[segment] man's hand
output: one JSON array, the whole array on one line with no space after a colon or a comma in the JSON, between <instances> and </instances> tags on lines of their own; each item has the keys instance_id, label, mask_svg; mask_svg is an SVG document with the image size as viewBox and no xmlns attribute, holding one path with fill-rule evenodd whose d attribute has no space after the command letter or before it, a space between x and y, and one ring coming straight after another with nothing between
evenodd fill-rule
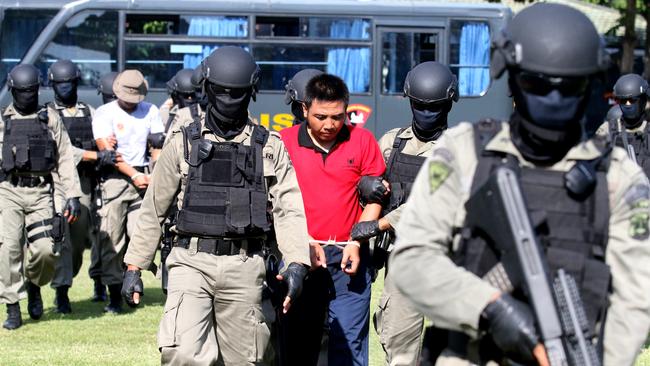
<instances>
[{"instance_id":1,"label":"man's hand","mask_svg":"<svg viewBox=\"0 0 650 366\"><path fill-rule=\"evenodd\" d=\"M358 242L346 244L343 250L343 255L341 263L341 268L346 274L351 275L355 275L358 269L360 262L360 245ZM349 263L349 268L347 267Z\"/></svg>"},{"instance_id":2,"label":"man's hand","mask_svg":"<svg viewBox=\"0 0 650 366\"><path fill-rule=\"evenodd\" d=\"M310 270L314 270L320 267L327 268L327 263L325 253L323 247L318 243L310 243L310 254L311 266Z\"/></svg>"},{"instance_id":3,"label":"man's hand","mask_svg":"<svg viewBox=\"0 0 650 366\"><path fill-rule=\"evenodd\" d=\"M357 186L361 200L370 203L379 203L381 204L385 197L389 196L390 188L389 183L381 177L367 176L362 176Z\"/></svg>"},{"instance_id":4,"label":"man's hand","mask_svg":"<svg viewBox=\"0 0 650 366\"><path fill-rule=\"evenodd\" d=\"M131 307L136 307L140 303L140 299L143 295L144 289L143 283L141 279L141 271L133 266L129 266L124 273L123 282L121 293L127 304Z\"/></svg>"},{"instance_id":5,"label":"man's hand","mask_svg":"<svg viewBox=\"0 0 650 366\"><path fill-rule=\"evenodd\" d=\"M104 138L106 139L106 141L110 147L110 148L115 149L117 145L117 140L115 135L113 134L108 137Z\"/></svg>"},{"instance_id":6,"label":"man's hand","mask_svg":"<svg viewBox=\"0 0 650 366\"><path fill-rule=\"evenodd\" d=\"M142 189L146 189L148 186L150 182L150 176L145 174L140 173L140 175L136 175L136 177L132 179L133 183L137 188Z\"/></svg>"},{"instance_id":7,"label":"man's hand","mask_svg":"<svg viewBox=\"0 0 650 366\"><path fill-rule=\"evenodd\" d=\"M283 303L283 313L287 313L293 300L297 299L301 295L304 279L308 272L307 266L293 262L288 265L286 270L276 276L277 279L284 282L287 286L287 294Z\"/></svg>"},{"instance_id":8,"label":"man's hand","mask_svg":"<svg viewBox=\"0 0 650 366\"><path fill-rule=\"evenodd\" d=\"M378 220L374 220L370 221L361 221L354 225L351 231L351 239L358 241L364 241L379 234L381 232Z\"/></svg>"},{"instance_id":9,"label":"man's hand","mask_svg":"<svg viewBox=\"0 0 650 366\"><path fill-rule=\"evenodd\" d=\"M482 313L479 328L486 331L491 335L494 342L505 355L513 359L512 361L528 363L536 360L540 365L547 365L548 361L545 353L537 335L532 314L526 305L514 299L508 295L502 294L497 298L486 306Z\"/></svg>"},{"instance_id":10,"label":"man's hand","mask_svg":"<svg viewBox=\"0 0 650 366\"><path fill-rule=\"evenodd\" d=\"M79 216L81 212L81 205L78 197L72 197L74 198L69 198L66 202L64 209L64 216L70 224L75 222Z\"/></svg>"}]
</instances>

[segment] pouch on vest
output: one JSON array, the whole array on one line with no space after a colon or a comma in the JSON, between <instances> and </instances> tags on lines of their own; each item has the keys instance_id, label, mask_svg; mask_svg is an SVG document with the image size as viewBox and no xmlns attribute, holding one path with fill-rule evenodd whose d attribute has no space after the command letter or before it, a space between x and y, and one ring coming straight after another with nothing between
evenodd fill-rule
<instances>
[{"instance_id":1,"label":"pouch on vest","mask_svg":"<svg viewBox=\"0 0 650 366\"><path fill-rule=\"evenodd\" d=\"M15 171L22 173L35 173L40 174L52 172L56 165L55 157L56 151L56 144L48 128L48 119L47 110L41 110L34 119L5 119L5 130L2 151L2 169L7 173Z\"/></svg>"}]
</instances>

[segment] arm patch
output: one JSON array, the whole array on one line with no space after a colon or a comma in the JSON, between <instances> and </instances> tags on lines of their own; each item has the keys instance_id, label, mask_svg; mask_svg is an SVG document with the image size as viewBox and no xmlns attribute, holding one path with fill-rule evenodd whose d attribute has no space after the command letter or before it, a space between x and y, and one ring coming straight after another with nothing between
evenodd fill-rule
<instances>
[{"instance_id":1,"label":"arm patch","mask_svg":"<svg viewBox=\"0 0 650 366\"><path fill-rule=\"evenodd\" d=\"M429 182L430 194L433 194L444 182L450 174L450 170L449 166L442 162L438 161L430 161L428 168L428 174Z\"/></svg>"}]
</instances>

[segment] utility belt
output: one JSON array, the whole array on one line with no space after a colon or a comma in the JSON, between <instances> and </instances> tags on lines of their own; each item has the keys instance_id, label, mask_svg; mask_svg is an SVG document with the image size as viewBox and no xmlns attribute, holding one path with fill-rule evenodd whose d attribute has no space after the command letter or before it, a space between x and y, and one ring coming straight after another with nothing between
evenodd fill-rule
<instances>
[{"instance_id":1,"label":"utility belt","mask_svg":"<svg viewBox=\"0 0 650 366\"><path fill-rule=\"evenodd\" d=\"M112 168L110 169L106 169L106 170L102 172L102 178L103 180L114 179L128 179L130 178L116 169L118 168ZM134 169L140 173L144 173L145 174L149 173L149 166L133 166Z\"/></svg>"},{"instance_id":2,"label":"utility belt","mask_svg":"<svg viewBox=\"0 0 650 366\"><path fill-rule=\"evenodd\" d=\"M260 238L232 239L216 238L199 238L179 235L174 238L173 245L175 247L180 247L189 250L191 241L195 240L197 252L207 253L219 256L224 255L237 255L241 253L241 249L243 249L249 254L262 251L264 246L264 240Z\"/></svg>"},{"instance_id":3,"label":"utility belt","mask_svg":"<svg viewBox=\"0 0 650 366\"><path fill-rule=\"evenodd\" d=\"M11 184L16 187L26 187L31 188L43 186L52 183L52 176L48 174L43 176L36 176L22 175L10 174L5 176L5 180Z\"/></svg>"}]
</instances>

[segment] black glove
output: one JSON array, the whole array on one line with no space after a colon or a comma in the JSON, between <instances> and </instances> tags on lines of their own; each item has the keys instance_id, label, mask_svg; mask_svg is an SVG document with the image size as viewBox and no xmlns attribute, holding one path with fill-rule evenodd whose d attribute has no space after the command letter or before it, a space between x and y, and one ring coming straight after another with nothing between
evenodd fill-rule
<instances>
[{"instance_id":1,"label":"black glove","mask_svg":"<svg viewBox=\"0 0 650 366\"><path fill-rule=\"evenodd\" d=\"M387 188L384 185L382 181L382 177L366 176L362 176L357 186L361 200L370 203L381 203L383 200L387 192Z\"/></svg>"},{"instance_id":2,"label":"black glove","mask_svg":"<svg viewBox=\"0 0 650 366\"><path fill-rule=\"evenodd\" d=\"M365 221L359 222L353 226L351 233L351 239L354 240L361 241L366 240L374 236L378 235L381 231L379 228L378 220L371 221Z\"/></svg>"},{"instance_id":3,"label":"black glove","mask_svg":"<svg viewBox=\"0 0 650 366\"><path fill-rule=\"evenodd\" d=\"M131 307L135 307L139 304L134 303L133 297L134 293L139 293L141 298L143 296L144 288L143 283L141 279L141 272L138 270L128 270L124 272L122 288L121 293L125 300L127 304Z\"/></svg>"},{"instance_id":4,"label":"black glove","mask_svg":"<svg viewBox=\"0 0 650 366\"><path fill-rule=\"evenodd\" d=\"M282 280L287 287L287 296L291 298L292 302L296 300L301 294L304 280L308 272L308 269L305 265L297 263L290 263L285 271L280 274L283 278Z\"/></svg>"},{"instance_id":5,"label":"black glove","mask_svg":"<svg viewBox=\"0 0 650 366\"><path fill-rule=\"evenodd\" d=\"M102 150L97 152L97 165L100 167L110 166L114 166L117 160L116 153L114 150Z\"/></svg>"},{"instance_id":6,"label":"black glove","mask_svg":"<svg viewBox=\"0 0 650 366\"><path fill-rule=\"evenodd\" d=\"M480 330L486 330L491 336L494 342L506 356L517 362L529 362L534 361L533 350L539 340L536 331L532 314L527 306L508 295L502 294L499 298L486 306L481 315L479 326Z\"/></svg>"},{"instance_id":7,"label":"black glove","mask_svg":"<svg viewBox=\"0 0 650 366\"><path fill-rule=\"evenodd\" d=\"M71 217L74 219L78 218L80 216L81 206L79 199L75 197L71 198L69 198L66 202L64 209L64 214L67 210L68 214L68 219L69 221Z\"/></svg>"}]
</instances>

